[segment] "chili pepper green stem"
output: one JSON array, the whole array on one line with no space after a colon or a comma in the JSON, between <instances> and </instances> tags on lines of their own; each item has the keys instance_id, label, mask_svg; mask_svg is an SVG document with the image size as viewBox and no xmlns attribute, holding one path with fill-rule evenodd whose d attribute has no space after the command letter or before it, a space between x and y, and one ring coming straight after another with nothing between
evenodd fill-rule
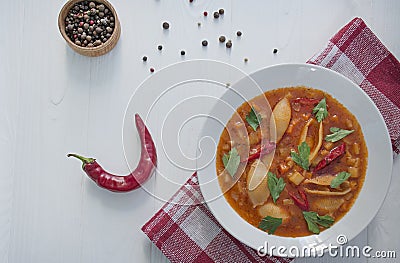
<instances>
[{"instance_id":1,"label":"chili pepper green stem","mask_svg":"<svg viewBox=\"0 0 400 263\"><path fill-rule=\"evenodd\" d=\"M67 157L71 157L71 156L76 158L82 161L83 165L82 163L82 167L83 169L85 165L91 163L92 163L96 160L93 158L89 158L85 157L75 154L68 154Z\"/></svg>"}]
</instances>

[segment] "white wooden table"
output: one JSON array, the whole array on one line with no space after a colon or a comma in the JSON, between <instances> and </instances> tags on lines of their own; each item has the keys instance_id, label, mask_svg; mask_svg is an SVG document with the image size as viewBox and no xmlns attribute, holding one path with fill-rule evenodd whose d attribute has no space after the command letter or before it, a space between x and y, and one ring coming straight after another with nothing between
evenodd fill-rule
<instances>
[{"instance_id":1,"label":"white wooden table","mask_svg":"<svg viewBox=\"0 0 400 263\"><path fill-rule=\"evenodd\" d=\"M295 1L227 1L196 0L190 5L188 0L111 1L118 12L122 27L121 39L113 51L99 58L83 57L73 52L61 37L57 27L57 17L64 0L16 0L2 2L0 54L0 175L0 262L165 262L165 258L139 229L164 204L140 189L128 194L113 194L98 188L83 174L77 161L67 159L66 154L72 151L95 157L108 169L118 173L128 173L121 139L123 116L130 97L141 82L150 75L149 68L159 69L182 60L205 58L229 63L248 73L269 65L287 62L304 62L323 47L328 39L355 16L360 16L396 57L400 59L400 0L379 0ZM398 156L395 161L391 188L383 207L369 227L354 240L354 244L369 245L378 250L396 250L400 254L400 229L397 224L400 220L400 206L398 200L400 162ZM221 33L233 40L233 49L228 53L216 40ZM220 8L225 8L224 17L215 22L211 13ZM163 32L161 25L164 20L172 24L168 33ZM203 39L208 39L210 45L205 49L200 46ZM325 262L343 262L343 259L324 258ZM235 33L240 29L244 35L238 40ZM160 128L153 124L149 127L154 133ZM150 58L146 64L142 62L143 54ZM135 140L131 149L138 149L139 143ZM210 14L206 20L202 15L205 9ZM158 43L165 47L162 52L157 51ZM366 257L350 261L368 262ZM181 58L180 49L186 50L186 56ZM276 55L272 54L273 47L279 50ZM140 152L134 152L137 161ZM244 57L249 59L248 63L243 62ZM303 258L297 262L307 262ZM188 171L183 177L191 175Z\"/></svg>"}]
</instances>

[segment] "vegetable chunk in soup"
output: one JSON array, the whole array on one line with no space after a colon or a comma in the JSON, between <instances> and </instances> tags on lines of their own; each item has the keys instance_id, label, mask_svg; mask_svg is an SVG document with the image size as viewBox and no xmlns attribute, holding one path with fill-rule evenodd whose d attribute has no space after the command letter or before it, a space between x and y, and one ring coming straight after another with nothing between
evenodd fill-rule
<instances>
[{"instance_id":1,"label":"vegetable chunk in soup","mask_svg":"<svg viewBox=\"0 0 400 263\"><path fill-rule=\"evenodd\" d=\"M363 184L367 166L368 153L361 128L355 116L335 99L325 92L302 86L268 91L241 105L226 126L221 135L217 150L216 168L220 185L227 201L240 216L254 226L270 234L291 237L297 237L317 234L333 225L349 211L358 195ZM261 102L266 98L272 109L268 111Z\"/></svg>"}]
</instances>

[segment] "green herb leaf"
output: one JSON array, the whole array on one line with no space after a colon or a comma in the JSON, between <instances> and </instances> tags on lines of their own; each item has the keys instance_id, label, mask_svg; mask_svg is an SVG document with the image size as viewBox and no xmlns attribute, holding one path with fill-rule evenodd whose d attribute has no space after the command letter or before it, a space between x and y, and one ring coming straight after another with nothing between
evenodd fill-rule
<instances>
[{"instance_id":1,"label":"green herb leaf","mask_svg":"<svg viewBox=\"0 0 400 263\"><path fill-rule=\"evenodd\" d=\"M251 127L252 127L254 131L256 131L260 123L261 119L261 115L255 111L256 110L252 107L251 106L251 111L249 113L246 117L246 120Z\"/></svg>"},{"instance_id":2,"label":"green herb leaf","mask_svg":"<svg viewBox=\"0 0 400 263\"><path fill-rule=\"evenodd\" d=\"M335 127L331 127L330 130L332 134L327 135L325 139L327 141L332 142L336 142L340 140L350 134L354 132L354 130L346 130Z\"/></svg>"},{"instance_id":3,"label":"green herb leaf","mask_svg":"<svg viewBox=\"0 0 400 263\"><path fill-rule=\"evenodd\" d=\"M273 199L273 202L276 203L276 201L279 197L280 193L282 192L285 187L286 183L284 182L283 178L279 178L279 180L274 173L270 172L268 172L268 177L267 179L268 187L270 191L270 193Z\"/></svg>"},{"instance_id":4,"label":"green herb leaf","mask_svg":"<svg viewBox=\"0 0 400 263\"><path fill-rule=\"evenodd\" d=\"M223 163L225 168L233 178L239 166L240 162L240 157L238 153L236 148L232 148L229 152L228 154L224 154L224 155L222 158Z\"/></svg>"},{"instance_id":5,"label":"green herb leaf","mask_svg":"<svg viewBox=\"0 0 400 263\"><path fill-rule=\"evenodd\" d=\"M309 231L310 231L315 234L319 234L320 232L320 230L317 224L316 223L318 219L317 220L317 215L319 215L315 212L311 212L303 211L303 215L307 223Z\"/></svg>"},{"instance_id":6,"label":"green herb leaf","mask_svg":"<svg viewBox=\"0 0 400 263\"><path fill-rule=\"evenodd\" d=\"M326 228L330 227L334 222L334 220L331 216L327 215L321 216L319 215L315 212L311 211L307 212L308 211L303 211L303 215L307 223L309 231L310 231L315 234L319 234L320 230L318 226L319 225Z\"/></svg>"},{"instance_id":7,"label":"green herb leaf","mask_svg":"<svg viewBox=\"0 0 400 263\"><path fill-rule=\"evenodd\" d=\"M335 178L331 181L330 186L332 188L336 188L338 187L351 176L351 174L347 172L341 172L337 174Z\"/></svg>"},{"instance_id":8,"label":"green herb leaf","mask_svg":"<svg viewBox=\"0 0 400 263\"><path fill-rule=\"evenodd\" d=\"M317 218L318 216L318 224L326 228L328 228L334 223L334 219L330 216L329 215L319 216L318 214Z\"/></svg>"},{"instance_id":9,"label":"green herb leaf","mask_svg":"<svg viewBox=\"0 0 400 263\"><path fill-rule=\"evenodd\" d=\"M304 169L307 170L309 170L309 162L310 148L306 142L302 142L298 147L298 152L300 153L297 153L293 151L291 152L291 156L294 162L296 163Z\"/></svg>"},{"instance_id":10,"label":"green herb leaf","mask_svg":"<svg viewBox=\"0 0 400 263\"><path fill-rule=\"evenodd\" d=\"M320 122L328 116L327 106L326 103L326 99L324 98L315 106L313 110L313 114L314 114L318 122Z\"/></svg>"},{"instance_id":11,"label":"green herb leaf","mask_svg":"<svg viewBox=\"0 0 400 263\"><path fill-rule=\"evenodd\" d=\"M275 218L270 216L266 216L268 217L263 218L259 224L259 226L258 227L264 231L267 231L268 229L268 234L273 234L276 230L282 223L282 218Z\"/></svg>"}]
</instances>

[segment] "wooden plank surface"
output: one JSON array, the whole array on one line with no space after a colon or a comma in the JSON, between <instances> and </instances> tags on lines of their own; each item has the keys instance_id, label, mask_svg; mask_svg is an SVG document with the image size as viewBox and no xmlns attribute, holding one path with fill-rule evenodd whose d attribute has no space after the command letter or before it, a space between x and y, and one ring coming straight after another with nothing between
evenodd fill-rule
<instances>
[{"instance_id":1,"label":"wooden plank surface","mask_svg":"<svg viewBox=\"0 0 400 263\"><path fill-rule=\"evenodd\" d=\"M0 163L2 168L0 188L0 262L165 262L165 258L149 241L139 228L164 204L141 189L131 193L119 195L99 189L83 174L77 161L67 159L66 154L72 151L95 157L106 167L116 173L128 173L123 149L122 130L124 114L130 98L141 82L150 75L149 67L159 69L183 60L207 58L228 63L248 73L269 65L291 62L304 62L323 47L329 38L355 16L361 16L395 56L400 58L400 19L398 15L400 4L398 0L279 1L195 1L191 4L187 1L112 1L120 18L122 29L121 39L113 51L103 57L89 58L78 55L69 48L58 32L57 15L65 1L58 0L52 1L15 0L2 3L0 55ZM390 209L397 196L394 188L377 219L355 241L357 245L371 244L380 249L399 249L399 228L387 228L400 220L399 212ZM229 51L219 45L217 38L221 33L233 40L233 48ZM225 16L215 22L212 17L212 11L225 8ZM169 32L164 32L161 27L162 21L169 21L171 25ZM127 147L138 150L139 144L136 136ZM208 39L210 44L206 49L201 47L202 39ZM153 123L150 129L156 133L161 128ZM131 150L133 159L138 160L139 152ZM235 34L240 29L244 34L239 40ZM395 172L398 176L400 169L397 157ZM144 54L150 58L147 63L141 62ZM206 19L201 15L205 9L210 14ZM157 51L158 43L165 47L162 52ZM272 54L273 47L280 49L277 55ZM180 49L186 50L186 56L181 58ZM329 258L324 262L343 262ZM318 262L301 259L297 262ZM243 62L244 57L250 58L248 63ZM368 261L363 257L359 262ZM156 191L163 191L161 186Z\"/></svg>"}]
</instances>

